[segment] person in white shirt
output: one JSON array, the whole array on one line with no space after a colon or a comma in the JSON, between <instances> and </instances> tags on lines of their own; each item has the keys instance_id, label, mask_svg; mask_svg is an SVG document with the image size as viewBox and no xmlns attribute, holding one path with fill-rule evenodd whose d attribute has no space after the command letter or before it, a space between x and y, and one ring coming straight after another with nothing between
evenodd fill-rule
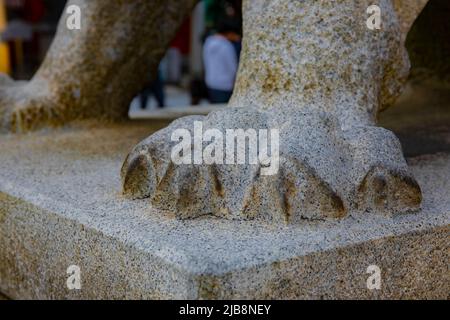
<instances>
[{"instance_id":1,"label":"person in white shirt","mask_svg":"<svg viewBox=\"0 0 450 320\"><path fill-rule=\"evenodd\" d=\"M227 103L231 97L234 87L239 61L238 53L235 44L233 44L232 40L236 39L237 33L228 24L223 24L219 29L217 34L212 35L207 38L204 45L203 54L205 73L205 81L211 103Z\"/></svg>"}]
</instances>

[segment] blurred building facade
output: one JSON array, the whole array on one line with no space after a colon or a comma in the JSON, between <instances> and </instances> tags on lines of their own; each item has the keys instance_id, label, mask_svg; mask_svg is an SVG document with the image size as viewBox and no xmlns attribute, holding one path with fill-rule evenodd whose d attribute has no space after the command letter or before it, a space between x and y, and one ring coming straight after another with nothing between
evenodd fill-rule
<instances>
[{"instance_id":1,"label":"blurred building facade","mask_svg":"<svg viewBox=\"0 0 450 320\"><path fill-rule=\"evenodd\" d=\"M56 31L58 22L64 10L66 0L0 0L0 32L2 36L0 44L0 72L8 73L15 79L30 79L43 60ZM178 86L187 87L192 79L200 79L203 75L202 51L203 43L207 35L215 30L217 22L224 18L235 19L237 23L241 23L241 0L203 0L198 3L191 16L182 26L177 36L174 40L163 62L161 68L163 79L167 82Z\"/></svg>"},{"instance_id":2,"label":"blurred building facade","mask_svg":"<svg viewBox=\"0 0 450 320\"><path fill-rule=\"evenodd\" d=\"M34 73L41 63L56 32L57 24L65 6L66 0L0 0L0 31L2 35L0 48L0 71L8 73L16 79L29 79Z\"/></svg>"}]
</instances>

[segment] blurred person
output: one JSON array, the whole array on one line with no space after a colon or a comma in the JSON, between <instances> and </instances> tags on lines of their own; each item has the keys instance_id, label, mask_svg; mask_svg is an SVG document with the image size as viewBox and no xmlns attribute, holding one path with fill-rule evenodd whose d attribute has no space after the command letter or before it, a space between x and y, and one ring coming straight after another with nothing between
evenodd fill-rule
<instances>
[{"instance_id":1,"label":"blurred person","mask_svg":"<svg viewBox=\"0 0 450 320\"><path fill-rule=\"evenodd\" d=\"M160 108L165 108L165 101L164 84L161 73L161 70L158 70L156 79L150 79L148 86L145 87L140 94L140 98L141 110L145 110L147 106L148 100L153 94L157 102L157 106Z\"/></svg>"},{"instance_id":2,"label":"blurred person","mask_svg":"<svg viewBox=\"0 0 450 320\"><path fill-rule=\"evenodd\" d=\"M223 20L218 24L217 33L207 37L204 45L203 54L205 73L205 82L208 89L208 93L211 103L227 103L231 97L238 69L240 49L240 37L238 33L238 26L230 20Z\"/></svg>"},{"instance_id":3,"label":"blurred person","mask_svg":"<svg viewBox=\"0 0 450 320\"><path fill-rule=\"evenodd\" d=\"M242 25L242 0L203 0L205 7L205 22L207 30L212 30L216 28L217 21L221 21L223 19L229 19L238 20L239 24Z\"/></svg>"},{"instance_id":4,"label":"blurred person","mask_svg":"<svg viewBox=\"0 0 450 320\"><path fill-rule=\"evenodd\" d=\"M197 77L192 80L190 84L190 88L191 104L192 106L196 106L200 104L204 99L209 100L208 88L206 86L204 79L204 77Z\"/></svg>"},{"instance_id":5,"label":"blurred person","mask_svg":"<svg viewBox=\"0 0 450 320\"><path fill-rule=\"evenodd\" d=\"M167 73L165 77L168 83L176 85L180 85L183 75L183 67L185 63L185 58L189 55L191 48L190 49L191 35L191 19L187 18L180 28L176 36L173 40L167 52L166 56L168 61L167 68Z\"/></svg>"}]
</instances>

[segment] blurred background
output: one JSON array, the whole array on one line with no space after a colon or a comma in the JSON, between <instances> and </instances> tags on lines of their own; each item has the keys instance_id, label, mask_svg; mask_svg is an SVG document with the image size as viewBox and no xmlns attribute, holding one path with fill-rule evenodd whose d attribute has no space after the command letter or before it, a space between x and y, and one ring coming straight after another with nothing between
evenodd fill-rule
<instances>
[{"instance_id":1,"label":"blurred background","mask_svg":"<svg viewBox=\"0 0 450 320\"><path fill-rule=\"evenodd\" d=\"M131 111L139 112L195 105L223 104L227 102L232 92L240 55L242 30L242 0L201 0L190 16L183 24L161 63L157 80L140 94L131 104ZM66 0L0 0L0 71L8 74L15 80L27 80L31 78L42 62L56 32L58 23L66 4Z\"/></svg>"}]
</instances>

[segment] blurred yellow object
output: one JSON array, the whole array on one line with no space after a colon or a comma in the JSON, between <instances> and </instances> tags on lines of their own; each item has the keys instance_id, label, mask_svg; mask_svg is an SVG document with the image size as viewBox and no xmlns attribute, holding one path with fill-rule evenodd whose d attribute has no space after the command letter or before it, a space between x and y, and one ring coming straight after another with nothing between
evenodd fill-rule
<instances>
[{"instance_id":1,"label":"blurred yellow object","mask_svg":"<svg viewBox=\"0 0 450 320\"><path fill-rule=\"evenodd\" d=\"M10 72L9 50L7 44L3 42L0 42L0 72L6 73L9 74ZM7 23L6 10L4 0L0 0L0 34L6 27Z\"/></svg>"}]
</instances>

